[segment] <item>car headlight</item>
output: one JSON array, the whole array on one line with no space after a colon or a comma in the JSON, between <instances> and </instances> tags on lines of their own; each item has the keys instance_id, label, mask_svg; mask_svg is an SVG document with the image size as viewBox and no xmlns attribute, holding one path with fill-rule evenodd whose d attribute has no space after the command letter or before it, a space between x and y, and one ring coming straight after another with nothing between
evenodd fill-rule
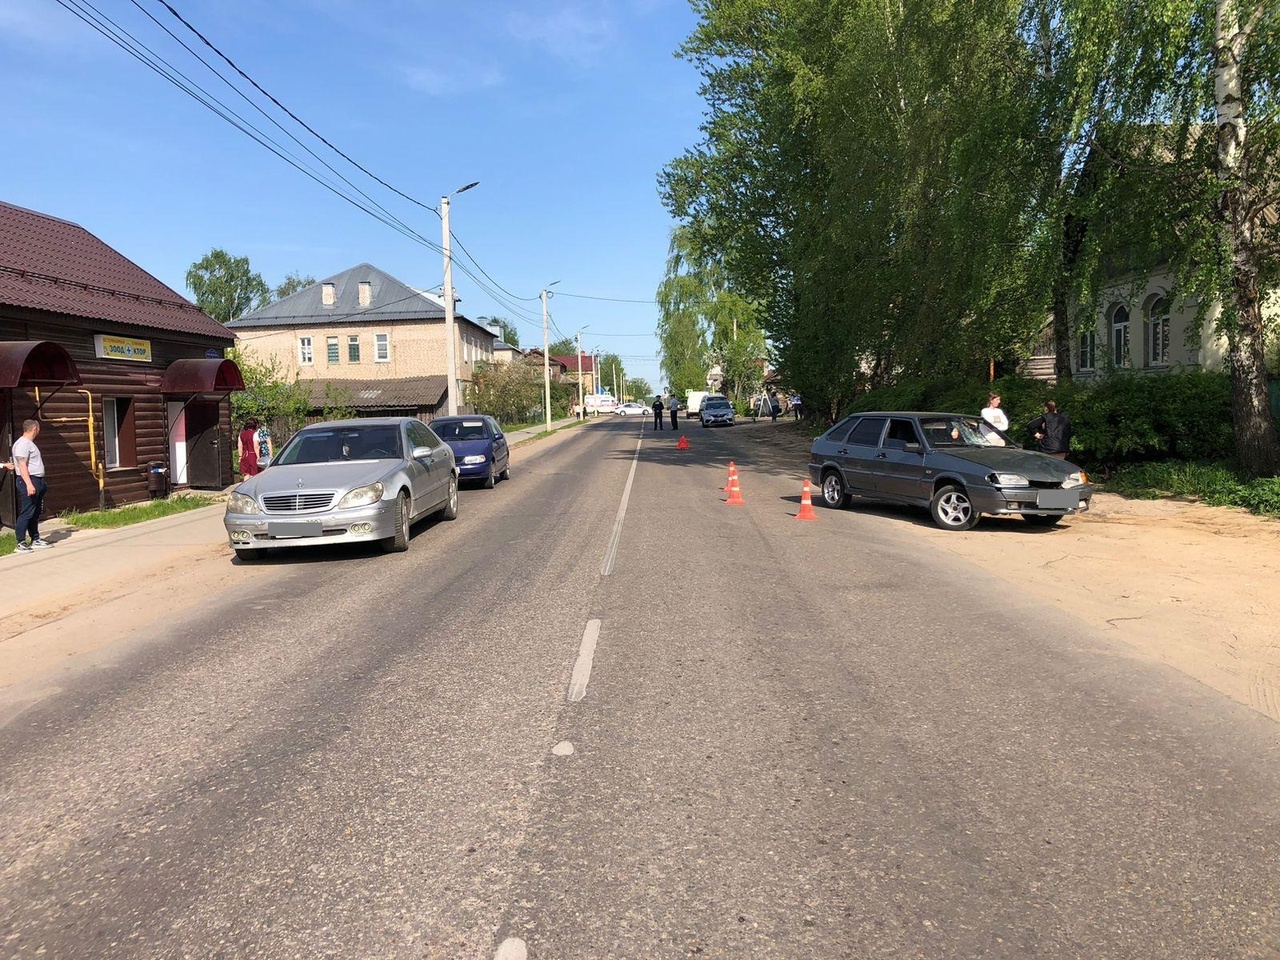
<instances>
[{"instance_id":1,"label":"car headlight","mask_svg":"<svg viewBox=\"0 0 1280 960\"><path fill-rule=\"evenodd\" d=\"M229 497L226 512L230 514L253 514L258 512L258 505L255 499L247 495L233 492Z\"/></svg>"},{"instance_id":2,"label":"car headlight","mask_svg":"<svg viewBox=\"0 0 1280 960\"><path fill-rule=\"evenodd\" d=\"M1062 488L1071 488L1082 485L1088 482L1087 472L1083 471L1079 471L1070 475L1062 484Z\"/></svg>"},{"instance_id":3,"label":"car headlight","mask_svg":"<svg viewBox=\"0 0 1280 960\"><path fill-rule=\"evenodd\" d=\"M1031 485L1025 476L1009 473L995 473L988 476L988 481L995 486L1002 487L1027 487Z\"/></svg>"},{"instance_id":4,"label":"car headlight","mask_svg":"<svg viewBox=\"0 0 1280 960\"><path fill-rule=\"evenodd\" d=\"M487 458L482 455L471 455L464 458L463 462L468 465L475 464L482 464L486 462Z\"/></svg>"},{"instance_id":5,"label":"car headlight","mask_svg":"<svg viewBox=\"0 0 1280 960\"><path fill-rule=\"evenodd\" d=\"M380 481L375 483L353 489L343 496L337 505L337 509L365 506L373 504L382 499L384 487Z\"/></svg>"}]
</instances>

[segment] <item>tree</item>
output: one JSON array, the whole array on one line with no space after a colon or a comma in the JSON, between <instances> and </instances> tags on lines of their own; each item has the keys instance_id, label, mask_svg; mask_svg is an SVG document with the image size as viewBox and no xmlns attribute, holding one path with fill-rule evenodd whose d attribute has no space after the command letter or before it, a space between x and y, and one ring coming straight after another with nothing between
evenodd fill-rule
<instances>
[{"instance_id":1,"label":"tree","mask_svg":"<svg viewBox=\"0 0 1280 960\"><path fill-rule=\"evenodd\" d=\"M274 291L274 300L281 300L317 282L315 278L309 275L304 276L296 272L289 272L281 283L277 285Z\"/></svg>"},{"instance_id":2,"label":"tree","mask_svg":"<svg viewBox=\"0 0 1280 960\"><path fill-rule=\"evenodd\" d=\"M239 425L251 417L270 425L277 448L305 424L310 407L310 387L304 382L287 380L282 372L280 361L274 356L259 358L246 348L232 348L226 355L235 362L245 382L245 391L231 393L232 415L233 422Z\"/></svg>"},{"instance_id":3,"label":"tree","mask_svg":"<svg viewBox=\"0 0 1280 960\"><path fill-rule=\"evenodd\" d=\"M333 382L325 382L325 398L321 416L325 420L343 420L355 418L358 414L354 406L354 396L348 388L335 386Z\"/></svg>"},{"instance_id":4,"label":"tree","mask_svg":"<svg viewBox=\"0 0 1280 960\"><path fill-rule=\"evenodd\" d=\"M626 373L624 365L620 357L614 353L603 353L598 356L598 373L599 383L602 388L615 395L625 387L626 379Z\"/></svg>"},{"instance_id":5,"label":"tree","mask_svg":"<svg viewBox=\"0 0 1280 960\"><path fill-rule=\"evenodd\" d=\"M271 291L259 273L252 271L248 257L233 257L221 248L214 248L200 260L192 264L186 275L186 285L194 293L196 304L210 316L222 323L226 323L255 308L271 302Z\"/></svg>"},{"instance_id":6,"label":"tree","mask_svg":"<svg viewBox=\"0 0 1280 960\"><path fill-rule=\"evenodd\" d=\"M629 398L643 401L643 399L653 395L653 389L646 379L642 378L633 378L626 382L625 394Z\"/></svg>"},{"instance_id":7,"label":"tree","mask_svg":"<svg viewBox=\"0 0 1280 960\"><path fill-rule=\"evenodd\" d=\"M502 341L517 348L520 344L519 334L514 324L502 317L492 316L480 316L477 321L500 328Z\"/></svg>"},{"instance_id":8,"label":"tree","mask_svg":"<svg viewBox=\"0 0 1280 960\"><path fill-rule=\"evenodd\" d=\"M542 409L544 397L544 384L542 371L533 365L518 363L500 363L478 367L466 392L466 403L480 413L491 415L506 423L528 422Z\"/></svg>"},{"instance_id":9,"label":"tree","mask_svg":"<svg viewBox=\"0 0 1280 960\"><path fill-rule=\"evenodd\" d=\"M565 338L551 342L549 346L549 356L576 356L577 352L577 342L575 338L565 337Z\"/></svg>"}]
</instances>

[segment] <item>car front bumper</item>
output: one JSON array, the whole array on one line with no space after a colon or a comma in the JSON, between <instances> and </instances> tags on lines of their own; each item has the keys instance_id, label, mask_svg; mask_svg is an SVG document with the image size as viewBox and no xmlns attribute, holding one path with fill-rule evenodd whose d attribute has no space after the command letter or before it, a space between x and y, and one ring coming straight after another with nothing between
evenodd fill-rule
<instances>
[{"instance_id":1,"label":"car front bumper","mask_svg":"<svg viewBox=\"0 0 1280 960\"><path fill-rule=\"evenodd\" d=\"M486 478L490 475L491 463L487 459L484 463L474 464L468 464L458 463L459 479L477 479Z\"/></svg>"},{"instance_id":2,"label":"car front bumper","mask_svg":"<svg viewBox=\"0 0 1280 960\"><path fill-rule=\"evenodd\" d=\"M225 514L224 523L230 545L239 550L260 549L276 546L303 547L380 541L395 535L395 499L390 499L368 506L332 511L317 515L302 516L255 514Z\"/></svg>"},{"instance_id":3,"label":"car front bumper","mask_svg":"<svg viewBox=\"0 0 1280 960\"><path fill-rule=\"evenodd\" d=\"M986 515L1023 515L1068 516L1089 510L1094 487L1088 483L1072 488L1014 488L970 489L969 494L975 510Z\"/></svg>"},{"instance_id":4,"label":"car front bumper","mask_svg":"<svg viewBox=\"0 0 1280 960\"><path fill-rule=\"evenodd\" d=\"M734 418L730 416L719 416L705 417L700 418L705 426L724 425L734 425Z\"/></svg>"}]
</instances>

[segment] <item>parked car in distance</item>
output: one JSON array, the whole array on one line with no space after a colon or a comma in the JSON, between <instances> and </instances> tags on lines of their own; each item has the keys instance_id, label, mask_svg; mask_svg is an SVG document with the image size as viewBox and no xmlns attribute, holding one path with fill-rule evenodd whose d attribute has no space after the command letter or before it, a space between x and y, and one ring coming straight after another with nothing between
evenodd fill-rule
<instances>
[{"instance_id":1,"label":"parked car in distance","mask_svg":"<svg viewBox=\"0 0 1280 960\"><path fill-rule=\"evenodd\" d=\"M631 401L619 405L615 411L615 414L623 416L644 416L652 413L651 408L638 402Z\"/></svg>"},{"instance_id":2,"label":"parked car in distance","mask_svg":"<svg viewBox=\"0 0 1280 960\"><path fill-rule=\"evenodd\" d=\"M480 480L486 488L492 488L498 479L505 480L510 479L510 451L503 432L495 418L483 415L435 417L431 422L431 428L453 451L461 480Z\"/></svg>"},{"instance_id":3,"label":"parked car in distance","mask_svg":"<svg viewBox=\"0 0 1280 960\"><path fill-rule=\"evenodd\" d=\"M236 486L229 498L223 521L232 547L241 560L259 559L272 546L304 547L378 541L389 551L407 551L412 523L434 513L450 521L458 515L458 472L451 449L429 427L412 417L391 417L317 423L297 432L277 453L266 470Z\"/></svg>"},{"instance_id":4,"label":"parked car in distance","mask_svg":"<svg viewBox=\"0 0 1280 960\"><path fill-rule=\"evenodd\" d=\"M688 418L696 418L700 416L701 406L706 397L713 395L707 391L693 390L688 393L684 405L685 413Z\"/></svg>"},{"instance_id":5,"label":"parked car in distance","mask_svg":"<svg viewBox=\"0 0 1280 960\"><path fill-rule=\"evenodd\" d=\"M1021 449L1010 438L978 417L946 413L876 412L850 415L813 441L808 469L811 480L820 487L822 502L832 508L844 507L855 496L928 507L936 524L946 530L967 530L976 525L982 515L1018 514L1031 524L1052 527L1063 517L1088 509L1094 488L1081 468L1039 452Z\"/></svg>"},{"instance_id":6,"label":"parked car in distance","mask_svg":"<svg viewBox=\"0 0 1280 960\"><path fill-rule=\"evenodd\" d=\"M709 395L702 399L699 417L704 428L716 425L724 425L733 426L735 422L735 414L732 404L726 397L718 395Z\"/></svg>"}]
</instances>

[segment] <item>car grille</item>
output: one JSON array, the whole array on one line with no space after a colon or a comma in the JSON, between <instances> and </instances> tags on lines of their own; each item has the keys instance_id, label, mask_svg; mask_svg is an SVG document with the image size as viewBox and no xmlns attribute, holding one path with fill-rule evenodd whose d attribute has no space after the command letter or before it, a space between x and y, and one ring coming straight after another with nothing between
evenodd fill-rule
<instances>
[{"instance_id":1,"label":"car grille","mask_svg":"<svg viewBox=\"0 0 1280 960\"><path fill-rule=\"evenodd\" d=\"M292 513L324 510L330 507L335 497L335 493L331 491L316 492L311 490L303 492L266 495L261 499L266 513Z\"/></svg>"}]
</instances>

